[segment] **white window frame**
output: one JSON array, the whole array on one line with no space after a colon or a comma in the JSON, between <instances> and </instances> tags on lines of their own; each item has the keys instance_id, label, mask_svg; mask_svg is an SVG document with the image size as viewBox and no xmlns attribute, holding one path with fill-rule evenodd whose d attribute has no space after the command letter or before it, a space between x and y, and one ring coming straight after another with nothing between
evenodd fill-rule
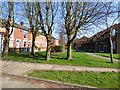
<instances>
[{"instance_id":1,"label":"white window frame","mask_svg":"<svg viewBox=\"0 0 120 90\"><path fill-rule=\"evenodd\" d=\"M23 48L24 46L24 42L26 42L26 47L28 47L28 43L27 40L23 40Z\"/></svg>"},{"instance_id":2,"label":"white window frame","mask_svg":"<svg viewBox=\"0 0 120 90\"><path fill-rule=\"evenodd\" d=\"M116 29L113 29L112 32L112 36L115 36L116 34Z\"/></svg>"},{"instance_id":3,"label":"white window frame","mask_svg":"<svg viewBox=\"0 0 120 90\"><path fill-rule=\"evenodd\" d=\"M20 42L21 44L21 39L16 39L16 43L15 47L18 48L17 45L17 41L19 41L19 49L21 47Z\"/></svg>"},{"instance_id":4,"label":"white window frame","mask_svg":"<svg viewBox=\"0 0 120 90\"><path fill-rule=\"evenodd\" d=\"M28 36L27 31L24 31L24 36L26 32L26 37L23 38L26 39L27 39L27 34Z\"/></svg>"}]
</instances>

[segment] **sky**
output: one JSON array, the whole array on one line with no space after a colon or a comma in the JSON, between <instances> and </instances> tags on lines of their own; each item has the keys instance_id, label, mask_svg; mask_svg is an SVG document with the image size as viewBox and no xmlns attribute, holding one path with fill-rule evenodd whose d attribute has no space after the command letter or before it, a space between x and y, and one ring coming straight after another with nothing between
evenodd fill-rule
<instances>
[{"instance_id":1,"label":"sky","mask_svg":"<svg viewBox=\"0 0 120 90\"><path fill-rule=\"evenodd\" d=\"M14 17L16 18L15 21L17 24L20 24L20 22L24 22L26 27L29 27L28 20L25 18L24 17L25 13L24 12L23 7L18 5L16 1L15 8L15 13L19 13L20 11L21 15L18 15ZM59 23L59 22L61 19L61 17L60 6L59 6L57 14L55 20L54 28L55 30L53 32L52 36L56 37L54 38L59 38L59 32L58 34L59 30L59 26L60 28ZM100 31L105 29L106 27L103 25L101 25L100 28L96 27L92 28L92 30L88 32L83 34L84 35L79 34L78 33L77 38L82 38L80 37L85 36L89 37L95 34ZM114 18L110 18L108 19L109 25L113 25L111 24L116 16L112 17ZM117 1L113 3L115 4L113 5L118 6L118 2L116 2L120 0L115 0ZM120 20L117 19L115 22L116 23L120 23ZM6 2L1 2L3 3L0 2L0 5L6 4L4 3ZM0 18L3 18L2 14L1 16L0 14ZM7 10L5 8L2 10ZM8 0L4 0L6 1Z\"/></svg>"},{"instance_id":2,"label":"sky","mask_svg":"<svg viewBox=\"0 0 120 90\"><path fill-rule=\"evenodd\" d=\"M71 0L68 1L76 2L107 2L114 1L119 2L120 0ZM10 1L19 2L27 1L31 2L35 1L38 2L42 2L51 1L49 0L0 0L2 2L6 2ZM66 2L69 0L56 0L52 0L52 2Z\"/></svg>"}]
</instances>

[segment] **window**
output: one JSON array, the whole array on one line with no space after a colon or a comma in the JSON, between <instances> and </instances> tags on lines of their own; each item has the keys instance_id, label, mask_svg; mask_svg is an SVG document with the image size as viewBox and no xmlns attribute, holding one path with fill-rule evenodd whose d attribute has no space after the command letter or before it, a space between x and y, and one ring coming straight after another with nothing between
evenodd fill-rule
<instances>
[{"instance_id":1,"label":"window","mask_svg":"<svg viewBox=\"0 0 120 90\"><path fill-rule=\"evenodd\" d=\"M31 42L29 40L28 45L29 48L31 46Z\"/></svg>"},{"instance_id":2,"label":"window","mask_svg":"<svg viewBox=\"0 0 120 90\"><path fill-rule=\"evenodd\" d=\"M116 49L116 42L114 40L113 45L113 49Z\"/></svg>"},{"instance_id":3,"label":"window","mask_svg":"<svg viewBox=\"0 0 120 90\"><path fill-rule=\"evenodd\" d=\"M104 52L104 46L103 42L100 42L99 49L100 52Z\"/></svg>"},{"instance_id":4,"label":"window","mask_svg":"<svg viewBox=\"0 0 120 90\"><path fill-rule=\"evenodd\" d=\"M114 28L112 31L112 36L115 36L116 34L116 30Z\"/></svg>"},{"instance_id":5,"label":"window","mask_svg":"<svg viewBox=\"0 0 120 90\"><path fill-rule=\"evenodd\" d=\"M42 46L42 43L40 43L40 46Z\"/></svg>"},{"instance_id":6,"label":"window","mask_svg":"<svg viewBox=\"0 0 120 90\"><path fill-rule=\"evenodd\" d=\"M16 42L16 48L19 48L20 47L20 43L18 39Z\"/></svg>"},{"instance_id":7,"label":"window","mask_svg":"<svg viewBox=\"0 0 120 90\"><path fill-rule=\"evenodd\" d=\"M41 41L43 41L43 37L41 35Z\"/></svg>"},{"instance_id":8,"label":"window","mask_svg":"<svg viewBox=\"0 0 120 90\"><path fill-rule=\"evenodd\" d=\"M109 37L109 33L105 32L107 33L104 33L103 37L104 39Z\"/></svg>"},{"instance_id":9,"label":"window","mask_svg":"<svg viewBox=\"0 0 120 90\"><path fill-rule=\"evenodd\" d=\"M27 43L28 42L24 41L24 47L26 47Z\"/></svg>"},{"instance_id":10,"label":"window","mask_svg":"<svg viewBox=\"0 0 120 90\"><path fill-rule=\"evenodd\" d=\"M27 31L24 31L24 38L27 38Z\"/></svg>"}]
</instances>

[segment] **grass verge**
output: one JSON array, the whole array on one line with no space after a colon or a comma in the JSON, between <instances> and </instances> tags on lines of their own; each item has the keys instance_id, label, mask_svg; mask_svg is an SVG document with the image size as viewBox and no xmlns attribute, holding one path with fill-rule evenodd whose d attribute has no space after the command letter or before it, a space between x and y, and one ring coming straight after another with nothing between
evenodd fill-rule
<instances>
[{"instance_id":1,"label":"grass verge","mask_svg":"<svg viewBox=\"0 0 120 90\"><path fill-rule=\"evenodd\" d=\"M99 55L105 57L109 57L111 56L107 53L96 53L94 54ZM120 61L120 54L113 54L113 58L115 59L119 59Z\"/></svg>"},{"instance_id":2,"label":"grass verge","mask_svg":"<svg viewBox=\"0 0 120 90\"><path fill-rule=\"evenodd\" d=\"M62 71L40 71L36 70L27 74L29 75L27 76L36 77L34 78L39 78L51 80L58 81L65 83L78 84L88 86L92 86L100 88L118 88L118 73L112 72L74 72L68 71L70 72Z\"/></svg>"},{"instance_id":3,"label":"grass verge","mask_svg":"<svg viewBox=\"0 0 120 90\"><path fill-rule=\"evenodd\" d=\"M73 50L72 54L73 58L72 60L66 60L66 52L55 54L51 54L51 59L49 61L45 61L45 52L38 52L36 53L36 57L32 58L29 58L29 53L27 53L19 54L21 53L17 54L11 54L6 58L5 59L5 60L9 60L23 62L39 63L44 64L53 64L64 65L79 66L93 67L108 68L119 68L118 66L118 62L110 63L110 61L102 58L98 58L93 56L88 55L82 52L74 52Z\"/></svg>"}]
</instances>

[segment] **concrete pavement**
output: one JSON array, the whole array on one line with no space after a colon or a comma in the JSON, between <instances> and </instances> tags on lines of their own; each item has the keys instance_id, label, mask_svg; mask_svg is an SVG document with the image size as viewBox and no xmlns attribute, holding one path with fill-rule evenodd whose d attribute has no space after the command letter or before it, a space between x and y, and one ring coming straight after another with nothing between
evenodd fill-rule
<instances>
[{"instance_id":1,"label":"concrete pavement","mask_svg":"<svg viewBox=\"0 0 120 90\"><path fill-rule=\"evenodd\" d=\"M2 73L10 74L15 75L24 75L33 70L55 70L59 71L57 70L70 71L86 71L101 72L118 72L118 69L112 68L100 68L94 67L96 68L92 67L88 67L74 66L57 65L51 64L46 64L32 63L21 62L20 64L20 62L6 61L1 61L0 59L0 63L2 63Z\"/></svg>"},{"instance_id":2,"label":"concrete pavement","mask_svg":"<svg viewBox=\"0 0 120 90\"><path fill-rule=\"evenodd\" d=\"M109 57L105 57L98 55L97 55L93 53L88 52L87 54L86 52L86 54L96 57L105 59L110 61L110 58ZM120 60L116 59L112 59L116 62L120 62Z\"/></svg>"},{"instance_id":3,"label":"concrete pavement","mask_svg":"<svg viewBox=\"0 0 120 90\"><path fill-rule=\"evenodd\" d=\"M2 84L2 89L3 88L45 88L47 87L43 84L36 84L29 82L25 80L23 81L24 80L19 80L12 78L8 76L4 76L3 74L2 78L0 78L1 81L2 79L2 83L0 81L0 84Z\"/></svg>"},{"instance_id":4,"label":"concrete pavement","mask_svg":"<svg viewBox=\"0 0 120 90\"><path fill-rule=\"evenodd\" d=\"M25 88L55 88L68 87L72 87L74 86L70 86L66 85L66 86L62 84L57 84L56 82L54 83L47 81L47 82L43 80L38 81L34 80L31 82L30 82L29 78L26 78L25 80L25 75L29 72L35 70L56 70L71 71L86 71L101 72L118 72L118 69L110 68L98 68L88 67L72 66L59 65L49 64L42 64L34 63L20 62L22 63L18 62L8 61L4 61L0 60L0 63L2 67L0 67L0 73L3 73L2 82L2 87L8 88L6 87L13 88L22 88L20 87ZM82 87L86 88L87 86L86 87L82 86L78 86L78 87ZM12 76L13 74L13 77L8 77L11 76ZM16 78L16 77L20 77L21 78ZM3 76L5 75L7 74L7 76ZM0 79L1 81L1 77Z\"/></svg>"}]
</instances>

